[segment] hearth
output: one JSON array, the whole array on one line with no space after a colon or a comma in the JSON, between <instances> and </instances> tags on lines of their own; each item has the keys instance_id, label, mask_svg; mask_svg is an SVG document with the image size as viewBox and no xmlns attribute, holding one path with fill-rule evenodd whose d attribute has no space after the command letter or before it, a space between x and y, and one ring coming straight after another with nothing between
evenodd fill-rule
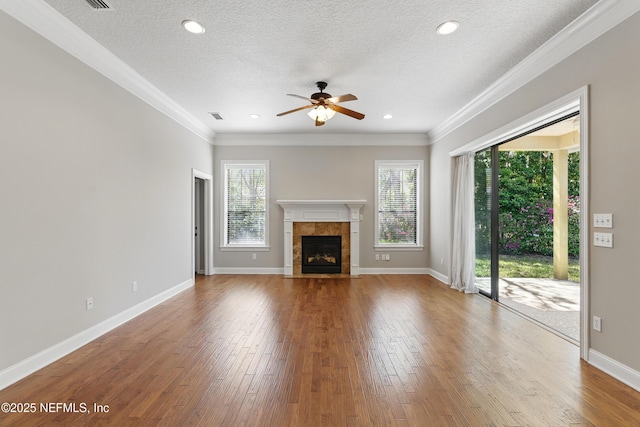
<instances>
[{"instance_id":1,"label":"hearth","mask_svg":"<svg viewBox=\"0 0 640 427\"><path fill-rule=\"evenodd\" d=\"M341 256L342 248L341 235L335 236L302 236L302 274L340 274L342 265Z\"/></svg>"}]
</instances>

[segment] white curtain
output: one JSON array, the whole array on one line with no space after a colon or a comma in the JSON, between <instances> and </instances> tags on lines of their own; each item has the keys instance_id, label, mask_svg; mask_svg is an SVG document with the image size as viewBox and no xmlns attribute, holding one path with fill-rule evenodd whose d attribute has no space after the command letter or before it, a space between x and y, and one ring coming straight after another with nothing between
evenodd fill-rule
<instances>
[{"instance_id":1,"label":"white curtain","mask_svg":"<svg viewBox=\"0 0 640 427\"><path fill-rule=\"evenodd\" d=\"M467 153L455 158L454 170L453 193L454 200L453 215L452 269L451 280L451 287L465 293L477 293L478 289L475 283L475 235L474 180L474 153Z\"/></svg>"}]
</instances>

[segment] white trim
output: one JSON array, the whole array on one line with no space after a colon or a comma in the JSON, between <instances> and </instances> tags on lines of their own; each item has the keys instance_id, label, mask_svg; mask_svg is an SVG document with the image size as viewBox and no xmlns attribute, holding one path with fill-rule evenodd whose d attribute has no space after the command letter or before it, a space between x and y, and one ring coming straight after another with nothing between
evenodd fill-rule
<instances>
[{"instance_id":1,"label":"white trim","mask_svg":"<svg viewBox=\"0 0 640 427\"><path fill-rule=\"evenodd\" d=\"M103 321L60 342L30 357L7 368L0 372L0 390L1 390L69 354L81 347L165 301L194 285L193 279L189 279L185 281Z\"/></svg>"},{"instance_id":2,"label":"white trim","mask_svg":"<svg viewBox=\"0 0 640 427\"><path fill-rule=\"evenodd\" d=\"M640 392L640 372L633 369L607 356L592 349L589 349L589 363L604 372Z\"/></svg>"},{"instance_id":3,"label":"white trim","mask_svg":"<svg viewBox=\"0 0 640 427\"><path fill-rule=\"evenodd\" d=\"M429 146L428 136L424 133L419 134L415 133L406 134L402 133L360 134L343 134L293 133L289 134L279 133L260 134L244 133L236 133L232 134L218 134L213 144L219 146L320 146L324 147L331 146L414 146Z\"/></svg>"},{"instance_id":4,"label":"white trim","mask_svg":"<svg viewBox=\"0 0 640 427\"><path fill-rule=\"evenodd\" d=\"M195 238L193 233L195 225L195 177L204 180L204 230L200 230L204 235L203 241L204 245L204 269L197 274L212 275L214 263L213 258L214 249L213 236L213 176L207 173L192 168L191 187L192 185L192 216L191 239L192 256L191 265L195 267ZM195 277L192 279L195 281Z\"/></svg>"},{"instance_id":5,"label":"white trim","mask_svg":"<svg viewBox=\"0 0 640 427\"><path fill-rule=\"evenodd\" d=\"M139 74L132 68L96 41L73 24L44 1L34 0L0 0L0 8L8 14L81 61L183 126L211 144L215 135L211 128L196 118Z\"/></svg>"},{"instance_id":6,"label":"white trim","mask_svg":"<svg viewBox=\"0 0 640 427\"><path fill-rule=\"evenodd\" d=\"M215 267L214 274L219 275L229 274L238 275L284 275L284 268L261 268L239 267L221 267L216 269Z\"/></svg>"},{"instance_id":7,"label":"white trim","mask_svg":"<svg viewBox=\"0 0 640 427\"><path fill-rule=\"evenodd\" d=\"M424 245L395 245L391 244L387 245L380 244L374 246L374 252L383 252L387 251L390 252L413 251L424 251Z\"/></svg>"},{"instance_id":8,"label":"white trim","mask_svg":"<svg viewBox=\"0 0 640 427\"><path fill-rule=\"evenodd\" d=\"M249 246L236 245L232 246L219 246L220 251L227 251L248 252L266 252L270 251L270 246Z\"/></svg>"},{"instance_id":9,"label":"white trim","mask_svg":"<svg viewBox=\"0 0 640 427\"><path fill-rule=\"evenodd\" d=\"M448 276L444 275L433 269L429 268L427 274L442 282L447 285L449 285L450 284Z\"/></svg>"},{"instance_id":10,"label":"white trim","mask_svg":"<svg viewBox=\"0 0 640 427\"><path fill-rule=\"evenodd\" d=\"M590 266L589 262L590 256L590 211L589 188L590 177L589 173L590 155L590 146L589 124L590 120L589 87L585 86L575 93L579 95L580 111L580 213L580 302L581 316L580 339L580 352L583 359L589 361L590 329L589 315L590 311L590 287L589 276Z\"/></svg>"},{"instance_id":11,"label":"white trim","mask_svg":"<svg viewBox=\"0 0 640 427\"><path fill-rule=\"evenodd\" d=\"M434 143L520 88L628 18L640 10L640 3L636 0L613 0L609 1L600 1L509 71L456 113L428 133L430 143Z\"/></svg>"},{"instance_id":12,"label":"white trim","mask_svg":"<svg viewBox=\"0 0 640 427\"><path fill-rule=\"evenodd\" d=\"M214 269L217 276L222 274L245 275L284 275L284 268L256 268L234 267L222 267ZM360 268L359 275L383 275L387 274L402 275L407 275L411 274L424 275L430 274L430 269L426 268Z\"/></svg>"},{"instance_id":13,"label":"white trim","mask_svg":"<svg viewBox=\"0 0 640 427\"><path fill-rule=\"evenodd\" d=\"M503 141L519 135L536 127L567 115L580 109L582 98L586 99L587 87L585 86L566 95L536 110L466 144L449 152L449 155L453 157L470 152L477 152L483 150Z\"/></svg>"},{"instance_id":14,"label":"white trim","mask_svg":"<svg viewBox=\"0 0 640 427\"><path fill-rule=\"evenodd\" d=\"M429 268L360 268L360 275L421 275L425 275L429 274Z\"/></svg>"}]
</instances>

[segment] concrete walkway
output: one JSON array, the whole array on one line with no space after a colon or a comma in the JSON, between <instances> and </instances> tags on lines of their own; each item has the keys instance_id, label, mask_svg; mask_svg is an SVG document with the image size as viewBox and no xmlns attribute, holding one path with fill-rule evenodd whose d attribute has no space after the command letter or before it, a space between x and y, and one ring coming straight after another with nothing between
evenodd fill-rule
<instances>
[{"instance_id":1,"label":"concrete walkway","mask_svg":"<svg viewBox=\"0 0 640 427\"><path fill-rule=\"evenodd\" d=\"M499 282L499 302L543 324L575 341L579 341L580 321L580 284L575 282L551 279L529 278L501 278ZM480 288L488 292L490 291L490 278L477 278L476 283Z\"/></svg>"}]
</instances>

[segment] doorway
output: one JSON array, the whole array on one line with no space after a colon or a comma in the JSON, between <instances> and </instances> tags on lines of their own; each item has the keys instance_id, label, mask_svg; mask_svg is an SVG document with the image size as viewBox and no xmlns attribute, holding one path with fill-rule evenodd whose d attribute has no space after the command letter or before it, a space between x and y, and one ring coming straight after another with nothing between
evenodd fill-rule
<instances>
[{"instance_id":1,"label":"doorway","mask_svg":"<svg viewBox=\"0 0 640 427\"><path fill-rule=\"evenodd\" d=\"M194 180L194 239L195 243L194 250L194 256L195 260L194 265L194 274L204 274L205 270L203 265L204 257L204 245L202 241L204 229L203 221L205 216L204 213L204 181L200 178L196 177Z\"/></svg>"},{"instance_id":2,"label":"doorway","mask_svg":"<svg viewBox=\"0 0 640 427\"><path fill-rule=\"evenodd\" d=\"M588 177L589 153L589 86L584 86L536 110L486 134L450 152L451 157L473 152L476 159L480 156L492 157L498 153L497 145L538 129L543 125L576 112L580 112L579 129L579 145L580 149L579 180L580 201L579 222L579 283L580 331L579 335L580 357L589 360L589 333L590 329L589 314L589 223ZM483 288L483 293L491 295L499 295L493 291L493 281L499 281L498 256L493 256L492 252L498 248L497 235L491 227L498 222L498 211L492 207L498 205L497 194L486 188L487 180L498 180L497 171L489 174L486 169L482 172L485 176L485 182L483 202L487 204L490 199L491 204L484 214L486 218L490 217L492 222L485 227L485 243L485 249L489 243L489 272L483 276L482 271L475 271L479 286ZM478 183L476 179L474 191L478 192ZM476 178L480 172L476 169ZM475 241L480 247L479 240Z\"/></svg>"},{"instance_id":3,"label":"doorway","mask_svg":"<svg viewBox=\"0 0 640 427\"><path fill-rule=\"evenodd\" d=\"M477 284L481 293L493 299L576 343L580 341L580 157L579 112L576 111L477 153L475 159L476 267Z\"/></svg>"},{"instance_id":4,"label":"doorway","mask_svg":"<svg viewBox=\"0 0 640 427\"><path fill-rule=\"evenodd\" d=\"M192 204L191 208L192 212L191 245L192 251L191 262L191 266L194 282L196 274L209 275L213 274L213 200L212 185L213 179L212 175L193 169L192 170Z\"/></svg>"}]
</instances>

